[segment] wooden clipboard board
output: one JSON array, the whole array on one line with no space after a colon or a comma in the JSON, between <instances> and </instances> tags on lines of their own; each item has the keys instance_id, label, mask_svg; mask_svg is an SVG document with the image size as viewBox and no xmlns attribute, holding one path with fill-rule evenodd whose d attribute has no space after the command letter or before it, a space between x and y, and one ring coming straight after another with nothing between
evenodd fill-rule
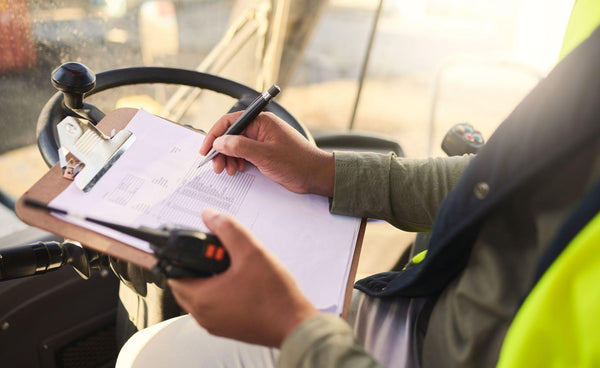
<instances>
[{"instance_id":1,"label":"wooden clipboard board","mask_svg":"<svg viewBox=\"0 0 600 368\"><path fill-rule=\"evenodd\" d=\"M31 208L24 205L24 198L31 198L45 203L49 203L73 182L64 178L60 165L56 164L24 194L16 203L15 210L18 217L24 222L30 225L47 231L64 238L80 242L83 246L122 260L132 263L150 270L156 263L156 258L151 254L138 249L132 246L58 218L47 212ZM102 132L108 135L114 129L118 131L126 127L129 122L139 110L131 108L122 108L110 112L97 126ZM342 316L347 315L350 303L354 280L356 275L360 253L366 225L366 221L363 218L358 235L350 270L345 296Z\"/></svg>"}]
</instances>

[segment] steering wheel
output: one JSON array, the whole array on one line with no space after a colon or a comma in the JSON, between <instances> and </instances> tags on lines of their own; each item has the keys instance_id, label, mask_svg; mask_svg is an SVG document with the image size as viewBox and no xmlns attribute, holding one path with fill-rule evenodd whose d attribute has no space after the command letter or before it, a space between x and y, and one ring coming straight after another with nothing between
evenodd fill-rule
<instances>
[{"instance_id":1,"label":"steering wheel","mask_svg":"<svg viewBox=\"0 0 600 368\"><path fill-rule=\"evenodd\" d=\"M163 67L130 67L105 71L95 75L86 67L82 64L70 62L62 65L52 72L51 82L59 91L50 98L41 111L37 121L36 134L40 151L47 165L52 166L59 160L58 155L59 142L56 127L59 122L67 116L80 116L96 123L104 117L104 113L92 105L83 102L84 96L89 96L113 88L129 85L159 83L184 85L214 91L238 99L232 110L245 108L260 93L252 88L225 78L192 70ZM294 128L308 140L314 142L312 137L308 130L278 103L271 101L266 110L275 114Z\"/></svg>"}]
</instances>

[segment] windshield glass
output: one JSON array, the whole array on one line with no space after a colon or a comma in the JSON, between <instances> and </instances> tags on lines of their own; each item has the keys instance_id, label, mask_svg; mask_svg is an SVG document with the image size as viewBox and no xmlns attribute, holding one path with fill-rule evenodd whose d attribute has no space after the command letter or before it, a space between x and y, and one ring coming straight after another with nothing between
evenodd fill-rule
<instances>
[{"instance_id":1,"label":"windshield glass","mask_svg":"<svg viewBox=\"0 0 600 368\"><path fill-rule=\"evenodd\" d=\"M56 91L50 82L50 73L64 62L73 61L82 63L97 73L111 69L143 65L164 66L204 71L234 80L257 90L278 82L283 91L277 100L315 135L350 130L379 134L400 143L406 155L412 157L443 155L440 142L449 128L458 123L470 122L487 138L522 98L556 62L572 1L546 3L532 0L489 1L465 0L397 0L393 1L353 0L312 1L206 0L144 1L140 0L0 0L0 102L2 107L0 143L1 194L15 200L48 170L35 145L38 114L46 102ZM125 106L142 108L175 121L206 129L235 103L234 99L207 92L200 93L169 85L140 85L106 91L85 100L106 112ZM0 225L0 237L25 227L4 207Z\"/></svg>"}]
</instances>

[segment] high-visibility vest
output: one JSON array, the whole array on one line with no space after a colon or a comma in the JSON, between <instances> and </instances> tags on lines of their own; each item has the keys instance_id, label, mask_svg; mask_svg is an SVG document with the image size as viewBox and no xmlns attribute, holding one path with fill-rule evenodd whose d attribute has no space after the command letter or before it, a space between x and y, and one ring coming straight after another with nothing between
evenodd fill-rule
<instances>
[{"instance_id":1,"label":"high-visibility vest","mask_svg":"<svg viewBox=\"0 0 600 368\"><path fill-rule=\"evenodd\" d=\"M600 23L600 0L576 0L573 7L566 30L559 56L559 60L565 56L585 39L589 37L594 30Z\"/></svg>"},{"instance_id":2,"label":"high-visibility vest","mask_svg":"<svg viewBox=\"0 0 600 368\"><path fill-rule=\"evenodd\" d=\"M497 367L600 367L600 213L597 205L588 209L588 216L595 215L558 255L550 264L523 303L517 313L507 333L501 350ZM560 54L560 60L590 35L600 23L600 0L576 0L568 24ZM599 190L593 190L590 196L594 202L598 202Z\"/></svg>"},{"instance_id":3,"label":"high-visibility vest","mask_svg":"<svg viewBox=\"0 0 600 368\"><path fill-rule=\"evenodd\" d=\"M597 214L571 242L547 270L528 296L519 310L508 331L499 358L498 367L600 367L600 214Z\"/></svg>"}]
</instances>

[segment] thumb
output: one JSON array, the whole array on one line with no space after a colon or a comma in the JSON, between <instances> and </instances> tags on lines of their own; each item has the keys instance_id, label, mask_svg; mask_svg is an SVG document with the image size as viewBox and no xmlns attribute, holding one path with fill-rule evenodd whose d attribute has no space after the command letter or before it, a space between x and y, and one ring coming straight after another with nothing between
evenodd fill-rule
<instances>
[{"instance_id":1,"label":"thumb","mask_svg":"<svg viewBox=\"0 0 600 368\"><path fill-rule=\"evenodd\" d=\"M207 208L202 213L202 219L209 230L218 237L230 254L242 249L244 244L247 244L253 240L252 235L238 222L236 220L213 209Z\"/></svg>"},{"instance_id":2,"label":"thumb","mask_svg":"<svg viewBox=\"0 0 600 368\"><path fill-rule=\"evenodd\" d=\"M227 156L245 159L246 161L253 162L255 157L260 157L264 144L253 139L240 135L226 135L218 138L213 142L213 148L220 153Z\"/></svg>"}]
</instances>

